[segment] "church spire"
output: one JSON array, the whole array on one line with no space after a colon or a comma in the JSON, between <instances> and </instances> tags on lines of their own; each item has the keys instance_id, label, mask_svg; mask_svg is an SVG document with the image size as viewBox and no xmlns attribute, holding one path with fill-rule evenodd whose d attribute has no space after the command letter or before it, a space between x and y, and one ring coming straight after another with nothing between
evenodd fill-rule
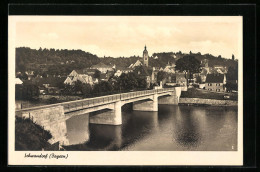
<instances>
[{"instance_id":1,"label":"church spire","mask_svg":"<svg viewBox=\"0 0 260 172\"><path fill-rule=\"evenodd\" d=\"M147 48L145 44L145 48L144 46L145 50L144 48L143 55L143 64L148 67L148 58L149 58L147 49L146 48Z\"/></svg>"}]
</instances>

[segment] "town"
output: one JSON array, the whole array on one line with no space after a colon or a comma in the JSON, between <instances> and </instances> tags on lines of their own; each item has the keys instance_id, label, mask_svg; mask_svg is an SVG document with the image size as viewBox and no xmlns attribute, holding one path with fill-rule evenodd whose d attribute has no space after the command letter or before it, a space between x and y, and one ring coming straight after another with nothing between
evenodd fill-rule
<instances>
[{"instance_id":1,"label":"town","mask_svg":"<svg viewBox=\"0 0 260 172\"><path fill-rule=\"evenodd\" d=\"M74 51L65 50L43 49L35 50L28 48L16 48L16 55L17 66L16 73L16 109L20 109L33 106L37 106L38 104L23 103L33 101L48 104L106 95L133 91L167 87L172 87L181 86L184 96L186 91L191 94L197 90L202 90L204 94L237 92L238 78L238 62L233 54L231 59L225 59L220 56L216 57L208 54L202 55L199 53L192 53L184 54L180 52L174 53L154 53L151 57L148 52L148 49L145 44L142 57L135 56L130 58L122 57L117 58L107 57L98 58L97 56L86 53L80 50ZM88 63L86 68L83 63L83 58ZM83 57L77 57L78 53ZM36 57L31 57L33 53ZM231 96L224 96L227 98Z\"/></svg>"}]
</instances>

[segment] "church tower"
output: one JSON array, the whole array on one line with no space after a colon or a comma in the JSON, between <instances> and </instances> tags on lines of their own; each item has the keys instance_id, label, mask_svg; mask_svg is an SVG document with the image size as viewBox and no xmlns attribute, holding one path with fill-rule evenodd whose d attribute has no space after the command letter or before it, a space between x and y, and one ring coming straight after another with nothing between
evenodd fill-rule
<instances>
[{"instance_id":1,"label":"church tower","mask_svg":"<svg viewBox=\"0 0 260 172\"><path fill-rule=\"evenodd\" d=\"M147 66L148 68L148 58L149 60L148 52L146 48L146 44L145 47L143 48L145 48L143 52L143 62L144 66Z\"/></svg>"}]
</instances>

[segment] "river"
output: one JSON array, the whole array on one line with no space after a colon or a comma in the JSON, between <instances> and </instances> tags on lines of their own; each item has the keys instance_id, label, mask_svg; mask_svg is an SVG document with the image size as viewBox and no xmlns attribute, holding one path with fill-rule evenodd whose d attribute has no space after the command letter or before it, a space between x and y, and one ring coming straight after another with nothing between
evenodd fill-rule
<instances>
[{"instance_id":1,"label":"river","mask_svg":"<svg viewBox=\"0 0 260 172\"><path fill-rule=\"evenodd\" d=\"M237 151L237 141L238 115L237 107L215 107L211 106L207 107L183 106L169 105L159 105L159 109L158 112L144 112L128 110L124 110L122 113L123 124L119 126L89 124L89 119L88 115L83 115L72 117L66 121L67 131L67 139L69 140L70 146L65 146L65 150L82 151L87 151L91 150L96 151L103 151L107 150L111 151L115 150L130 151Z\"/></svg>"}]
</instances>

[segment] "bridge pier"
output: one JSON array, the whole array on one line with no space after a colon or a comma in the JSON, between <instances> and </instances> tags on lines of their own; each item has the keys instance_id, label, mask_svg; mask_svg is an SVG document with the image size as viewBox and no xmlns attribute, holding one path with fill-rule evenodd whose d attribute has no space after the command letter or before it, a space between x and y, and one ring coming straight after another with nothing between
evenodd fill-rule
<instances>
[{"instance_id":1,"label":"bridge pier","mask_svg":"<svg viewBox=\"0 0 260 172\"><path fill-rule=\"evenodd\" d=\"M166 104L170 105L171 104L178 105L180 96L181 94L181 87L175 87L175 91L170 93L172 94L169 96L162 97L158 99L158 104Z\"/></svg>"},{"instance_id":2,"label":"bridge pier","mask_svg":"<svg viewBox=\"0 0 260 172\"><path fill-rule=\"evenodd\" d=\"M145 100L134 102L133 103L133 110L140 111L158 111L158 96L159 95L155 94L152 96L152 100Z\"/></svg>"},{"instance_id":3,"label":"bridge pier","mask_svg":"<svg viewBox=\"0 0 260 172\"><path fill-rule=\"evenodd\" d=\"M112 109L107 109L94 112L91 112L89 118L89 123L95 124L99 124L116 125L121 125L122 123L121 103L121 101L119 101L114 103L114 108Z\"/></svg>"}]
</instances>

